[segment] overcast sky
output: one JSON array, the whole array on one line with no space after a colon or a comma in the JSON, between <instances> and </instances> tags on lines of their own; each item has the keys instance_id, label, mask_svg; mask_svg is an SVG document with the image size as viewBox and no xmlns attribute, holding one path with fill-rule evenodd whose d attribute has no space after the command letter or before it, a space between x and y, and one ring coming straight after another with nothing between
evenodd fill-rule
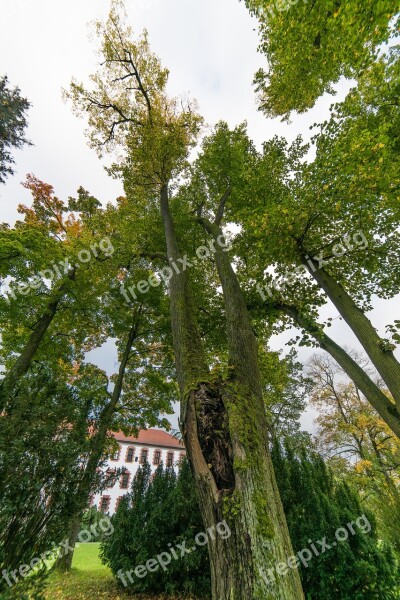
<instances>
[{"instance_id":1,"label":"overcast sky","mask_svg":"<svg viewBox=\"0 0 400 600\"><path fill-rule=\"evenodd\" d=\"M81 185L103 202L112 201L122 193L122 184L109 178L95 152L88 147L84 136L85 122L73 116L70 105L63 103L61 89L67 87L72 77L84 81L96 70L97 58L89 34L91 21L107 17L109 0L71 0L64 2L49 0L0 0L0 75L7 74L12 85L17 85L32 104L27 135L34 145L15 152L16 172L0 189L0 221L14 223L18 215L16 208L20 202L30 205L30 193L20 186L28 172L54 186L56 195L64 199L74 194ZM175 95L187 93L198 100L201 112L210 126L222 118L232 126L247 119L250 136L259 144L277 134L292 140L300 133L308 139L310 125L327 117L332 96L322 98L309 114L294 118L292 124L284 124L277 120L268 120L258 112L252 82L255 71L265 63L263 57L257 53L258 40L255 21L250 17L243 3L235 0L127 0L126 5L135 34L148 29L151 46L170 70L170 92ZM398 301L377 301L371 318L382 334L386 324L399 317ZM356 347L354 336L338 318L329 333L340 343ZM111 343L107 348L92 354L100 365L110 373L116 369L116 359ZM285 334L272 342L274 349L284 348L284 343L291 335ZM300 355L304 361L310 356L309 351L301 350ZM339 99L349 86L339 85ZM304 421L309 428L311 416Z\"/></svg>"}]
</instances>

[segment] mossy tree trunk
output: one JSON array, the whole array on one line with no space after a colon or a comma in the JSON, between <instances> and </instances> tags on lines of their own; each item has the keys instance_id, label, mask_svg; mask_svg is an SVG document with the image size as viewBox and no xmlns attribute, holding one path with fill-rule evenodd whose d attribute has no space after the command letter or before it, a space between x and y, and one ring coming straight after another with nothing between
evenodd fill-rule
<instances>
[{"instance_id":1,"label":"mossy tree trunk","mask_svg":"<svg viewBox=\"0 0 400 600\"><path fill-rule=\"evenodd\" d=\"M275 303L268 306L283 312L293 319L298 326L306 331L316 340L321 348L328 352L337 363L341 366L344 371L366 398L396 436L400 438L400 413L397 408L374 382L369 376L348 353L323 331L323 327L306 315L302 313L294 306L283 303Z\"/></svg>"},{"instance_id":2,"label":"mossy tree trunk","mask_svg":"<svg viewBox=\"0 0 400 600\"><path fill-rule=\"evenodd\" d=\"M205 529L213 528L214 533L218 523L226 520L232 533L226 540L216 534L208 536L213 600L286 599L304 599L298 571L289 569L285 576L269 577L266 572L293 554L286 522L274 476L268 445L268 429L257 357L257 345L239 285L227 255L221 250L217 252L217 264L225 299L230 374L227 378L210 373L196 319L188 272L175 273L170 282L172 327L178 379L181 392L181 425L188 455L196 481ZM168 256L176 260L180 257L173 221L169 208L168 189L164 186L161 192L161 209L164 225ZM220 235L222 231L218 228L212 232L213 237Z\"/></svg>"},{"instance_id":3,"label":"mossy tree trunk","mask_svg":"<svg viewBox=\"0 0 400 600\"><path fill-rule=\"evenodd\" d=\"M324 291L345 321L350 327L358 339L373 364L383 380L394 399L398 410L400 413L400 364L396 359L392 351L378 334L376 330L364 313L356 304L340 283L338 283L324 268L319 268L316 262L314 268L310 267L308 262L306 262L309 271L313 278Z\"/></svg>"}]
</instances>

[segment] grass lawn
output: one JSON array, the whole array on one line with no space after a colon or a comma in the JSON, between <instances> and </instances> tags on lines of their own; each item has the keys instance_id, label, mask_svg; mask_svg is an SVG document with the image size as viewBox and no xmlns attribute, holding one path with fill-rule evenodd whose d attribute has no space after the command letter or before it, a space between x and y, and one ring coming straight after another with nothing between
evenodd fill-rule
<instances>
[{"instance_id":1,"label":"grass lawn","mask_svg":"<svg viewBox=\"0 0 400 600\"><path fill-rule=\"evenodd\" d=\"M104 598L116 600L122 599L126 600L127 596L121 593L120 594L110 570L105 566L101 562L98 555L99 551L99 543L82 544L75 550L71 572L67 574L61 574L55 573L51 575L46 595L47 600L84 600L98 598Z\"/></svg>"},{"instance_id":2,"label":"grass lawn","mask_svg":"<svg viewBox=\"0 0 400 600\"><path fill-rule=\"evenodd\" d=\"M167 599L163 596L131 595L123 593L116 583L109 569L101 563L98 555L99 551L99 543L82 544L75 550L73 560L71 573L67 574L61 574L55 573L51 575L46 593L46 600L95 600L99 599L116 600L156 600ZM190 597L185 596L184 600L190 600Z\"/></svg>"}]
</instances>

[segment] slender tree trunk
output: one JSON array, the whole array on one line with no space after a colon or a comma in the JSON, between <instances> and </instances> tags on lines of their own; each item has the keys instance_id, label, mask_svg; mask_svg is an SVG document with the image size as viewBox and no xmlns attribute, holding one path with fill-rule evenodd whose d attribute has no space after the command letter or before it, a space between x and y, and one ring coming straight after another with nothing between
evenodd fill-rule
<instances>
[{"instance_id":1,"label":"slender tree trunk","mask_svg":"<svg viewBox=\"0 0 400 600\"><path fill-rule=\"evenodd\" d=\"M23 350L11 368L0 382L0 411L4 409L8 398L14 391L21 377L27 372L36 353L46 333L56 314L60 302L64 296L68 288L68 282L64 282L55 293L53 299L47 306L43 314L36 324ZM68 274L68 277L72 282L75 278L76 270L74 267Z\"/></svg>"},{"instance_id":2,"label":"slender tree trunk","mask_svg":"<svg viewBox=\"0 0 400 600\"><path fill-rule=\"evenodd\" d=\"M103 410L100 416L97 431L92 439L92 448L81 480L77 488L76 494L80 500L77 513L71 520L69 534L69 545L72 549L58 559L55 566L56 570L66 572L70 570L75 547L79 532L79 528L82 518L83 512L86 507L98 466L103 454L106 440L111 425L112 419L121 396L124 377L130 354L133 344L138 334L141 309L140 307L134 316L134 321L130 330L121 360L118 375L109 404Z\"/></svg>"},{"instance_id":3,"label":"slender tree trunk","mask_svg":"<svg viewBox=\"0 0 400 600\"><path fill-rule=\"evenodd\" d=\"M83 514L83 511L80 511L72 520L70 526L68 534L68 544L66 544L66 549L62 546L61 553L55 562L54 568L58 571L64 573L68 572L71 570L74 551L75 547L80 531L80 527Z\"/></svg>"},{"instance_id":4,"label":"slender tree trunk","mask_svg":"<svg viewBox=\"0 0 400 600\"><path fill-rule=\"evenodd\" d=\"M226 379L210 375L195 316L188 275L185 271L174 275L170 282L171 315L178 379L182 397L181 425L188 455L195 477L205 528L215 531L218 523L226 519L232 534L225 539L218 535L208 536L213 600L286 599L304 599L298 571L289 569L285 576L276 575L275 566L293 554L284 514L274 476L268 449L268 431L259 375L255 340L237 281L232 270L227 272L228 259L225 255L218 258L218 266L224 291L227 319L231 375ZM161 192L161 208L169 257L178 260L180 256L168 202L168 191L166 185ZM273 576L268 575L268 569L272 569Z\"/></svg>"},{"instance_id":5,"label":"slender tree trunk","mask_svg":"<svg viewBox=\"0 0 400 600\"><path fill-rule=\"evenodd\" d=\"M378 371L395 401L398 410L400 413L400 364L396 359L392 351L386 349L384 341L379 335L371 323L362 310L360 310L354 301L341 285L323 268L318 268L318 264L315 261L315 268L310 267L309 263L305 262L309 271L313 278L324 291L335 306L343 318L353 331L369 357L372 363Z\"/></svg>"},{"instance_id":6,"label":"slender tree trunk","mask_svg":"<svg viewBox=\"0 0 400 600\"><path fill-rule=\"evenodd\" d=\"M395 404L391 402L388 398L371 379L365 371L354 361L349 354L328 336L324 332L322 327L317 323L300 312L296 307L282 303L273 306L290 316L300 327L308 332L319 343L320 347L329 353L342 368L354 383L396 436L400 438L400 414Z\"/></svg>"}]
</instances>

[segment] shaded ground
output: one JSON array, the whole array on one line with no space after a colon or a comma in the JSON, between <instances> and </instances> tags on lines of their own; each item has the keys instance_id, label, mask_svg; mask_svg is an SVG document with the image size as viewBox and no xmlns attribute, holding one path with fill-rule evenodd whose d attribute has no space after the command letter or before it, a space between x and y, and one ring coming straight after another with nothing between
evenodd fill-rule
<instances>
[{"instance_id":1,"label":"shaded ground","mask_svg":"<svg viewBox=\"0 0 400 600\"><path fill-rule=\"evenodd\" d=\"M67 574L53 574L50 578L46 594L46 600L93 600L97 599L116 600L179 600L191 600L190 596L177 596L173 597L167 596L130 595L122 592L115 582L110 570L100 562L98 554L100 544L92 543L81 544L74 554L72 569L71 573Z\"/></svg>"}]
</instances>

